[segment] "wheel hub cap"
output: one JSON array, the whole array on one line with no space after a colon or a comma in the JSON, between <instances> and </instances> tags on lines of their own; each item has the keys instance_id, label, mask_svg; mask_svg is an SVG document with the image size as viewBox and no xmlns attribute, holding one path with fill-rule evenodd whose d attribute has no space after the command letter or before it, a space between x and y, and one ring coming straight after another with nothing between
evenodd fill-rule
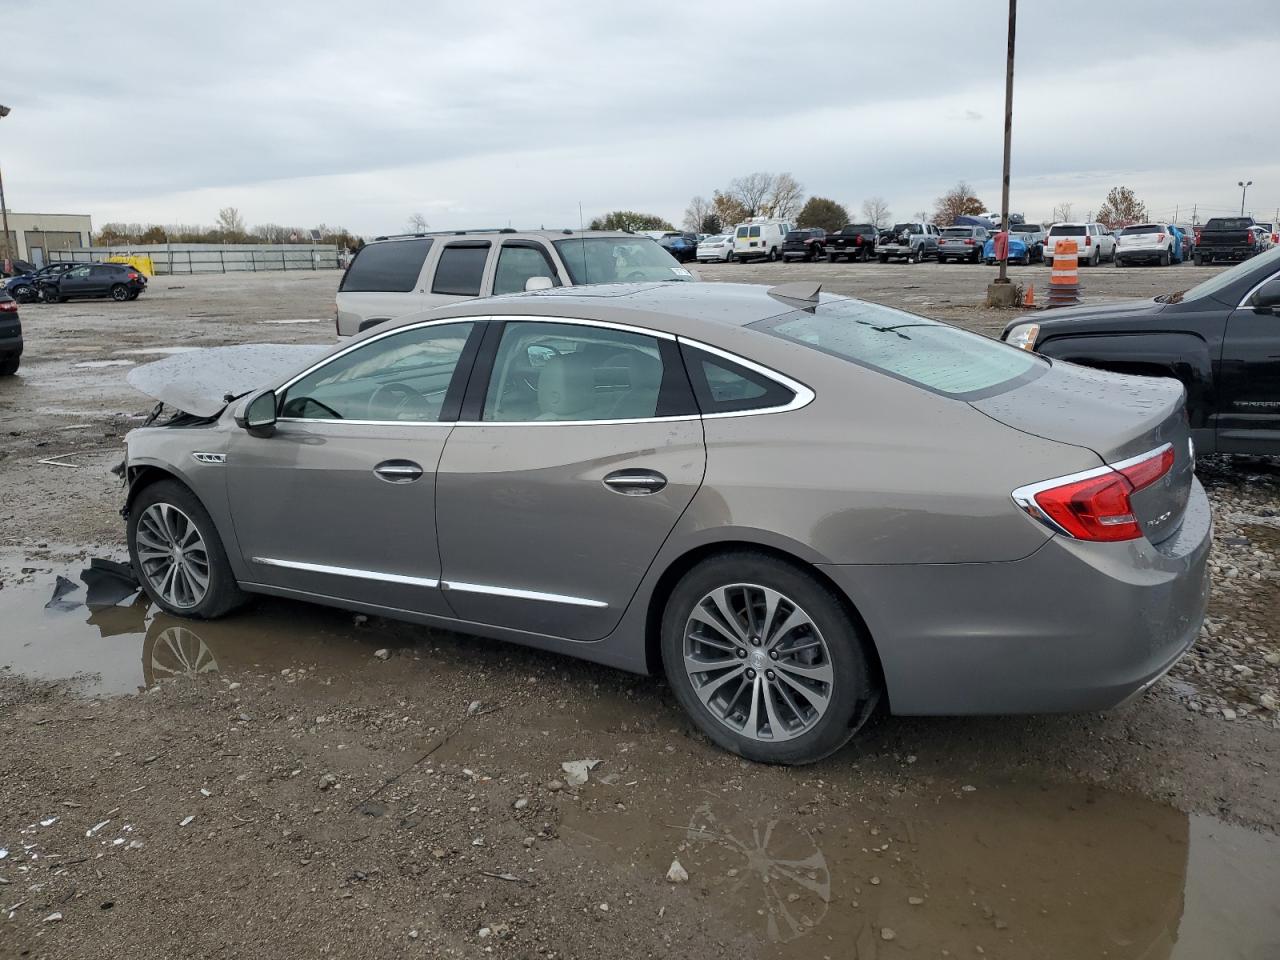
<instances>
[{"instance_id":1,"label":"wheel hub cap","mask_svg":"<svg viewBox=\"0 0 1280 960\"><path fill-rule=\"evenodd\" d=\"M139 566L152 589L168 604L176 608L190 608L199 604L208 591L210 580L210 566L207 548L198 529L188 515L172 504L156 503L146 508L141 515L135 533L135 548Z\"/></svg>"},{"instance_id":2,"label":"wheel hub cap","mask_svg":"<svg viewBox=\"0 0 1280 960\"><path fill-rule=\"evenodd\" d=\"M752 584L734 584L712 590L696 604L686 623L684 642L684 665L690 682L706 709L722 724L739 734L760 741L785 741L808 732L823 717L833 693L834 675L830 651L815 622L796 602L774 589Z\"/></svg>"}]
</instances>

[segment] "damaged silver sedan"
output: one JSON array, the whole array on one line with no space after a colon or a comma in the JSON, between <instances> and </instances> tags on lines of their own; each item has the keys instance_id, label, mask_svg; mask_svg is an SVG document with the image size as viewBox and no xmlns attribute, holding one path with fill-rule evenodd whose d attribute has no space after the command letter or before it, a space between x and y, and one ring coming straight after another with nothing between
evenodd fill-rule
<instances>
[{"instance_id":1,"label":"damaged silver sedan","mask_svg":"<svg viewBox=\"0 0 1280 960\"><path fill-rule=\"evenodd\" d=\"M1174 381L1121 377L1059 363L898 310L818 293L814 285L637 284L562 289L463 303L377 327L335 347L241 346L178 355L134 370L129 379L178 413L128 435L128 539L133 564L150 597L169 613L199 618L228 614L252 592L295 598L519 642L638 672L665 671L676 697L713 741L752 760L812 762L846 743L878 702L897 714L1000 713L1106 709L1147 688L1178 659L1197 635L1208 595L1209 504L1195 476L1181 387Z\"/></svg>"}]
</instances>

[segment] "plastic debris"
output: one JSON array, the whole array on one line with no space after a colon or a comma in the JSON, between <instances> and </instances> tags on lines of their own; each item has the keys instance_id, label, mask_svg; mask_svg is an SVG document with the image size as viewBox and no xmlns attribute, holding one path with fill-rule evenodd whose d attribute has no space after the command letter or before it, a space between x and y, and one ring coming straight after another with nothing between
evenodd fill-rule
<instances>
[{"instance_id":1,"label":"plastic debris","mask_svg":"<svg viewBox=\"0 0 1280 960\"><path fill-rule=\"evenodd\" d=\"M77 601L70 601L63 599L69 594L79 589L75 583L64 576L57 575L53 592L50 600L45 604L45 609L72 610L82 605Z\"/></svg>"},{"instance_id":2,"label":"plastic debris","mask_svg":"<svg viewBox=\"0 0 1280 960\"><path fill-rule=\"evenodd\" d=\"M579 786L586 783L589 778L590 771L603 762L597 759L585 759L587 760L567 761L562 763L561 767L565 774L565 780L569 786Z\"/></svg>"},{"instance_id":3,"label":"plastic debris","mask_svg":"<svg viewBox=\"0 0 1280 960\"><path fill-rule=\"evenodd\" d=\"M194 815L189 815L183 819L180 823L180 827L185 827L189 825L194 821L195 817Z\"/></svg>"},{"instance_id":4,"label":"plastic debris","mask_svg":"<svg viewBox=\"0 0 1280 960\"><path fill-rule=\"evenodd\" d=\"M136 594L141 588L133 573L132 568L127 564L96 557L91 559L90 566L81 572L80 578L87 588L85 605L91 608L97 608L115 606Z\"/></svg>"},{"instance_id":5,"label":"plastic debris","mask_svg":"<svg viewBox=\"0 0 1280 960\"><path fill-rule=\"evenodd\" d=\"M671 883L686 883L689 879L689 875L686 869L680 863L678 859L674 858L666 875L666 880Z\"/></svg>"}]
</instances>

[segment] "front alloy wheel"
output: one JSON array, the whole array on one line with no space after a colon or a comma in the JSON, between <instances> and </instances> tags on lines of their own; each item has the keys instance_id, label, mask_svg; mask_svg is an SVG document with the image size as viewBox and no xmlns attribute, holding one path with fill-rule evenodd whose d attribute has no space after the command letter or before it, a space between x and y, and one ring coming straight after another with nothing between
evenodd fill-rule
<instances>
[{"instance_id":1,"label":"front alloy wheel","mask_svg":"<svg viewBox=\"0 0 1280 960\"><path fill-rule=\"evenodd\" d=\"M170 606L176 609L187 609L197 606L208 592L210 579L208 549L195 523L179 508L169 503L159 502L147 507L140 516L135 535L137 554L141 571L152 588Z\"/></svg>"}]
</instances>

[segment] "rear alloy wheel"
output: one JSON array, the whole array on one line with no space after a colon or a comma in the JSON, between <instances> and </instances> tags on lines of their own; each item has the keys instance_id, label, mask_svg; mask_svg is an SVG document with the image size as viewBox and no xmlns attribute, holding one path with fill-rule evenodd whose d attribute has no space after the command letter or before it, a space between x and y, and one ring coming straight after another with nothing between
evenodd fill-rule
<instances>
[{"instance_id":1,"label":"rear alloy wheel","mask_svg":"<svg viewBox=\"0 0 1280 960\"><path fill-rule=\"evenodd\" d=\"M1101 255L1100 248L1095 247L1090 261L1090 266L1098 266L1101 261Z\"/></svg>"},{"instance_id":2,"label":"rear alloy wheel","mask_svg":"<svg viewBox=\"0 0 1280 960\"><path fill-rule=\"evenodd\" d=\"M863 639L836 595L796 566L763 554L730 554L708 560L687 574L672 593L662 619L662 648L665 670L674 692L699 728L719 745L750 760L792 764L815 762L838 749L858 730L874 702L872 675Z\"/></svg>"},{"instance_id":3,"label":"rear alloy wheel","mask_svg":"<svg viewBox=\"0 0 1280 960\"><path fill-rule=\"evenodd\" d=\"M1116 268L1122 268L1124 265L1123 261L1118 255L1113 258L1113 263Z\"/></svg>"},{"instance_id":4,"label":"rear alloy wheel","mask_svg":"<svg viewBox=\"0 0 1280 960\"><path fill-rule=\"evenodd\" d=\"M770 248L767 258L769 262L773 262L777 261L778 257L778 252L776 248Z\"/></svg>"},{"instance_id":5,"label":"rear alloy wheel","mask_svg":"<svg viewBox=\"0 0 1280 960\"><path fill-rule=\"evenodd\" d=\"M127 528L128 547L133 568L146 593L165 612L176 616L210 619L221 616L240 605L246 599L236 583L213 520L193 493L177 481L163 480L143 489L130 506Z\"/></svg>"},{"instance_id":6,"label":"rear alloy wheel","mask_svg":"<svg viewBox=\"0 0 1280 960\"><path fill-rule=\"evenodd\" d=\"M1171 256L1168 250L1166 250L1161 253L1159 261L1160 265L1166 267L1171 265Z\"/></svg>"},{"instance_id":7,"label":"rear alloy wheel","mask_svg":"<svg viewBox=\"0 0 1280 960\"><path fill-rule=\"evenodd\" d=\"M123 284L116 284L111 287L110 294L112 299L117 302L126 302L129 298L129 290L127 286Z\"/></svg>"}]
</instances>

